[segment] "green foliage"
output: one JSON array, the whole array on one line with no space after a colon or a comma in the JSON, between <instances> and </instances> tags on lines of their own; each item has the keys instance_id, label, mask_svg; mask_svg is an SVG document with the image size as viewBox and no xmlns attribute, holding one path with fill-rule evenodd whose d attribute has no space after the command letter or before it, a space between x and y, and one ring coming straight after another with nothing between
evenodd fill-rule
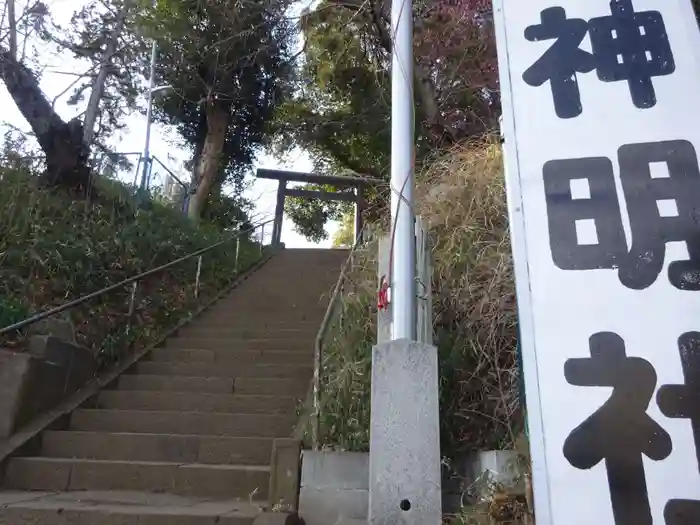
<instances>
[{"instance_id":1,"label":"green foliage","mask_svg":"<svg viewBox=\"0 0 700 525\"><path fill-rule=\"evenodd\" d=\"M386 53L371 44L371 29L363 16L358 16L350 10L337 7L335 2L323 0L313 10L302 15L302 27L306 43L304 61L300 71L300 81L295 98L278 109L275 147L280 154L300 145L311 155L317 171L330 174L355 174L388 180L390 160L390 95L391 91L389 62ZM325 238L322 232L326 221L339 219L341 211L337 203L290 199L286 209L296 226L298 232L315 241ZM370 208L379 213L385 203L383 193L370 193L368 197ZM418 128L416 135L417 156L421 157L427 152L428 144ZM370 213L368 219L377 218Z\"/></svg>"},{"instance_id":2,"label":"green foliage","mask_svg":"<svg viewBox=\"0 0 700 525\"><path fill-rule=\"evenodd\" d=\"M294 100L283 106L278 113L277 147L281 152L300 145L310 152L318 171L336 174L346 170L388 181L390 164L391 34L389 26L389 3L379 0L320 0L313 9L302 16L301 22L306 44L298 89ZM496 116L500 103L498 91L495 45L490 23L491 3L485 0L453 0L449 2L424 0L414 2L415 35L414 42L416 65L414 78L405 79L413 84L415 96L415 164L418 170L428 161L435 148L481 134L496 125ZM387 207L388 192L376 192L368 196L370 207L369 220L377 219ZM321 227L310 229L303 224L299 231L309 231L313 238ZM331 206L326 203L317 203L316 208L326 209ZM305 220L308 215L301 210L296 215ZM319 220L323 220L323 213L315 211Z\"/></svg>"},{"instance_id":3,"label":"green foliage","mask_svg":"<svg viewBox=\"0 0 700 525\"><path fill-rule=\"evenodd\" d=\"M220 228L193 225L178 211L156 202L147 210L131 208L129 202L90 205L38 188L34 177L24 172L0 168L0 287L2 327L19 317L39 312L96 291L231 237L231 233L221 232ZM235 277L235 242L229 242L203 256L198 297L194 294L197 259L191 259L139 282L132 329L126 331L131 287L121 288L71 310L70 314L76 329L78 342L90 348L107 363L117 358L131 346L150 343L187 316ZM239 267L244 269L259 257L258 246L246 241L242 245Z\"/></svg>"},{"instance_id":4,"label":"green foliage","mask_svg":"<svg viewBox=\"0 0 700 525\"><path fill-rule=\"evenodd\" d=\"M230 231L239 229L246 230L250 229L249 213L252 208L252 203L244 200L224 195L217 195L210 198L206 205L201 218L202 222L217 228L223 231L228 230Z\"/></svg>"},{"instance_id":5,"label":"green foliage","mask_svg":"<svg viewBox=\"0 0 700 525\"><path fill-rule=\"evenodd\" d=\"M340 227L339 228L334 235L333 240L333 247L340 247L351 248L355 242L355 214L353 209L353 213L344 213L341 219Z\"/></svg>"},{"instance_id":6,"label":"green foliage","mask_svg":"<svg viewBox=\"0 0 700 525\"><path fill-rule=\"evenodd\" d=\"M322 372L320 438L321 444L352 451L367 451L369 447L371 363L372 347L376 338L375 306L376 301L374 289L376 245L370 245L357 251L354 257L353 271L345 286L342 300L336 305L333 320L326 333L323 345L324 358Z\"/></svg>"},{"instance_id":7,"label":"green foliage","mask_svg":"<svg viewBox=\"0 0 700 525\"><path fill-rule=\"evenodd\" d=\"M347 203L337 202L328 202L306 197L286 197L285 202L285 211L294 223L295 231L313 242L319 242L328 238L328 234L325 230L325 224L330 220L340 220L343 214L351 205ZM335 188L325 185L306 184L304 188L310 190L333 192Z\"/></svg>"},{"instance_id":8,"label":"green foliage","mask_svg":"<svg viewBox=\"0 0 700 525\"><path fill-rule=\"evenodd\" d=\"M318 168L324 171L350 170L379 178L388 174L390 134L389 122L390 110L390 77L387 65L372 58L361 36L363 28L350 11L334 8L333 3L323 0L314 11L303 14L302 23L306 44L298 94L294 100L280 108L278 119L279 146L282 150L299 144L309 150Z\"/></svg>"},{"instance_id":9,"label":"green foliage","mask_svg":"<svg viewBox=\"0 0 700 525\"><path fill-rule=\"evenodd\" d=\"M229 116L222 157L216 180L219 187L225 180L238 190L260 147L267 143L269 127L276 107L287 98L293 73L292 51L295 29L284 13L290 2L286 0L257 1L221 0L160 0L155 10L149 10L144 21L145 28L158 40L158 64L164 65L156 71L158 84L171 84L175 90L172 94L156 100L156 117L163 122L176 126L180 135L191 149L196 162L200 157L209 128L207 108L218 107Z\"/></svg>"},{"instance_id":10,"label":"green foliage","mask_svg":"<svg viewBox=\"0 0 700 525\"><path fill-rule=\"evenodd\" d=\"M519 373L516 355L517 322L500 151L496 139L489 138L486 142L459 147L437 158L421 176L417 189L418 213L429 222L433 256L433 311L434 341L439 350L441 439L443 456L449 456L477 449L511 448L522 427L522 412L519 407ZM352 450L365 450L368 445L369 428L371 347L376 338L377 245L373 243L355 252L351 271L324 343L321 437L323 445Z\"/></svg>"},{"instance_id":11,"label":"green foliage","mask_svg":"<svg viewBox=\"0 0 700 525\"><path fill-rule=\"evenodd\" d=\"M20 301L16 298L12 297L4 297L0 302L0 326L8 326L21 321L29 316L29 309Z\"/></svg>"}]
</instances>

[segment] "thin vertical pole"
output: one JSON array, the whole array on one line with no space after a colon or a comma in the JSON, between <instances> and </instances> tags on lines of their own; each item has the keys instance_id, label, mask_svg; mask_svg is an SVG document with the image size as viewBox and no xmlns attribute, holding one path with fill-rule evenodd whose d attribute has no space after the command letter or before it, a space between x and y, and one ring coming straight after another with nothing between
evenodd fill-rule
<instances>
[{"instance_id":1,"label":"thin vertical pole","mask_svg":"<svg viewBox=\"0 0 700 525\"><path fill-rule=\"evenodd\" d=\"M200 280L202 264L202 255L198 256L196 275L195 284L194 295L195 299L197 299L199 295Z\"/></svg>"},{"instance_id":2,"label":"thin vertical pole","mask_svg":"<svg viewBox=\"0 0 700 525\"><path fill-rule=\"evenodd\" d=\"M264 242L265 228L265 224L262 224L261 227L260 249L260 254L262 254L263 250Z\"/></svg>"},{"instance_id":3,"label":"thin vertical pole","mask_svg":"<svg viewBox=\"0 0 700 525\"><path fill-rule=\"evenodd\" d=\"M151 161L150 152L150 142L152 122L153 96L153 92L155 85L155 72L157 52L157 44L155 39L152 44L151 54L150 73L148 98L146 136L144 148L143 161L144 162L140 186L140 190L145 190L147 186L148 175L150 170Z\"/></svg>"},{"instance_id":4,"label":"thin vertical pole","mask_svg":"<svg viewBox=\"0 0 700 525\"><path fill-rule=\"evenodd\" d=\"M237 275L238 272L239 266L240 244L240 236L239 236L236 241L236 245L235 264L234 271Z\"/></svg>"},{"instance_id":5,"label":"thin vertical pole","mask_svg":"<svg viewBox=\"0 0 700 525\"><path fill-rule=\"evenodd\" d=\"M392 339L405 339L416 340L416 307L415 276L416 268L414 218L413 208L414 176L413 172L414 138L413 62L412 23L412 0L393 0L391 15L392 34L394 38L392 48L391 183L391 205L393 248L391 270L392 274L391 295L393 318L393 328Z\"/></svg>"},{"instance_id":6,"label":"thin vertical pole","mask_svg":"<svg viewBox=\"0 0 700 525\"><path fill-rule=\"evenodd\" d=\"M130 335L135 314L135 303L138 290L138 281L134 281L132 284L132 287L130 295L128 312L126 332Z\"/></svg>"}]
</instances>

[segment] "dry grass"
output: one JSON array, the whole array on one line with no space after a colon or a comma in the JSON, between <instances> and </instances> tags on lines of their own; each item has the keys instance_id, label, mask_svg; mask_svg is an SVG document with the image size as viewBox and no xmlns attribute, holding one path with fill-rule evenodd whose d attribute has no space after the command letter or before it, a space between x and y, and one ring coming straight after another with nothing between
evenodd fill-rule
<instances>
[{"instance_id":1,"label":"dry grass","mask_svg":"<svg viewBox=\"0 0 700 525\"><path fill-rule=\"evenodd\" d=\"M434 160L418 177L417 193L418 211L429 222L434 254L433 291L434 331L440 354L442 446L443 454L449 456L470 450L510 448L521 429L518 401L517 330L514 289L500 149L497 139L489 136L478 142L457 146ZM356 254L352 273L327 341L323 375L322 438L325 445L350 450L366 450L368 443L371 348L376 334L376 245L372 244Z\"/></svg>"},{"instance_id":2,"label":"dry grass","mask_svg":"<svg viewBox=\"0 0 700 525\"><path fill-rule=\"evenodd\" d=\"M521 427L518 402L517 319L500 144L493 136L480 141L458 146L434 161L422 175L418 188L418 213L428 221L433 243L433 293L434 331L440 351L442 430L444 443L451 453L477 449L511 448Z\"/></svg>"}]
</instances>

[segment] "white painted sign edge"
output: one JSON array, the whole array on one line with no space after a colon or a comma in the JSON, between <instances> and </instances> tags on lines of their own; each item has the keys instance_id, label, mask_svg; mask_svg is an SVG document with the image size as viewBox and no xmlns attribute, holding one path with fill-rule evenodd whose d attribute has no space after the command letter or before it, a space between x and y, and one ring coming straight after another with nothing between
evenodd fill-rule
<instances>
[{"instance_id":1,"label":"white painted sign edge","mask_svg":"<svg viewBox=\"0 0 700 525\"><path fill-rule=\"evenodd\" d=\"M541 409L534 324L527 252L525 218L523 212L523 202L519 175L519 165L514 114L511 72L509 61L507 34L505 26L504 0L492 0L494 25L497 45L499 76L501 95L502 121L501 135L505 140L502 146L508 208L509 224L516 287L520 351L522 355L522 374L526 387L528 433L532 468L532 484L537 525L553 525L550 499L549 480L547 470L543 422Z\"/></svg>"},{"instance_id":2,"label":"white painted sign edge","mask_svg":"<svg viewBox=\"0 0 700 525\"><path fill-rule=\"evenodd\" d=\"M498 62L502 110L501 135L505 140L502 149L514 270L516 277L516 290L518 309L519 339L527 403L527 417L532 468L532 484L537 525L566 525L553 522L542 413L540 402L540 392L537 359L536 338L533 315L528 262L526 257L527 249L525 221L519 174L519 157L516 136L516 126L514 115L511 70L509 66L508 43L503 5L507 0L492 0L494 26L498 51ZM690 0L672 0L682 3L687 12L685 20L687 34L695 34L695 43L700 45L700 33Z\"/></svg>"}]
</instances>

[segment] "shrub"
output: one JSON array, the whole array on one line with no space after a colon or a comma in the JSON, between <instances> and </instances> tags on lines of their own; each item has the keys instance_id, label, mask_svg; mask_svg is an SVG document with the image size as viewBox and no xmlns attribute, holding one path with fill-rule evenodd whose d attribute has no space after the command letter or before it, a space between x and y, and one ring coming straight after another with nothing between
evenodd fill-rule
<instances>
[{"instance_id":1,"label":"shrub","mask_svg":"<svg viewBox=\"0 0 700 525\"><path fill-rule=\"evenodd\" d=\"M517 327L514 289L500 148L497 140L489 135L478 142L459 145L433 160L419 176L416 193L418 213L428 221L433 249L433 304L435 341L439 350L442 454L449 455L476 449L495 449L511 447L521 429L521 417L518 404ZM371 348L376 338L376 245L370 245L355 253L352 271L326 342L323 374L322 437L325 445L352 450L366 450L368 446Z\"/></svg>"},{"instance_id":2,"label":"shrub","mask_svg":"<svg viewBox=\"0 0 700 525\"><path fill-rule=\"evenodd\" d=\"M90 204L36 187L36 178L24 171L0 169L0 321L6 326L35 313L63 304L232 237L216 228L193 224L178 211L154 200L147 209L136 208L133 201L123 189L111 182L104 187L98 202ZM105 362L112 361L133 344L142 345L152 341L186 317L235 277L234 267L236 242L228 242L203 257L200 294L194 298L194 287L197 259L193 258L168 270L149 277L139 283L133 327L129 332L125 331L131 288L124 287L86 303L69 312L75 326L78 342L90 348ZM243 269L257 258L260 249L245 238L243 242L239 264ZM22 347L24 334L15 334L1 343Z\"/></svg>"}]
</instances>

